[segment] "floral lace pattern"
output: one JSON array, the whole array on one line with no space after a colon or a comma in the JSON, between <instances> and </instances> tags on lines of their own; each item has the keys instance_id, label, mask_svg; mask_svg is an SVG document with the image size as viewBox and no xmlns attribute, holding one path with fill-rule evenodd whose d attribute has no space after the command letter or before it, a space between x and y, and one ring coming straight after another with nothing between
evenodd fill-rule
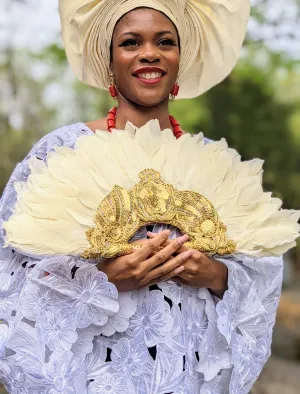
<instances>
[{"instance_id":1,"label":"floral lace pattern","mask_svg":"<svg viewBox=\"0 0 300 394\"><path fill-rule=\"evenodd\" d=\"M45 161L48 153L54 150L55 146L72 146L80 135L93 133L84 124L80 123L54 131L42 139L16 168L4 192L0 204L0 377L9 393L18 394L225 394L244 394L248 393L269 356L272 332L281 291L282 273L282 259L268 258L256 260L236 255L219 258L229 268L228 290L221 301L205 289L194 289L169 281L139 291L118 294L114 285L109 283L105 274L98 271L93 262L64 256L44 259L24 255L3 246L5 236L1 224L11 216L16 200L14 181L25 181L29 174L28 159L33 156ZM146 238L146 229L142 229L135 235L135 239ZM165 227L157 224L153 230L159 232ZM179 235L173 227L171 237Z\"/></svg>"}]
</instances>

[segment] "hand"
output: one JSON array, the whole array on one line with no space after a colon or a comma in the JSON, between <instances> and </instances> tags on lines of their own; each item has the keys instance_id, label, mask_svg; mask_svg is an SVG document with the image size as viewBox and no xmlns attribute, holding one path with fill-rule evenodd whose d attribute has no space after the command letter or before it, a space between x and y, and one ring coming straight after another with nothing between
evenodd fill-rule
<instances>
[{"instance_id":1,"label":"hand","mask_svg":"<svg viewBox=\"0 0 300 394\"><path fill-rule=\"evenodd\" d=\"M179 283L193 287L200 288L204 287L210 289L217 297L222 298L227 289L228 275L228 270L226 265L212 258L211 258L200 252L195 250L190 250L192 253L189 259L184 264L185 270L172 279L178 283ZM189 250L183 246L174 253L182 253ZM149 232L148 235L150 239L154 239L159 235ZM167 240L164 245L170 244L171 240Z\"/></svg>"},{"instance_id":2,"label":"hand","mask_svg":"<svg viewBox=\"0 0 300 394\"><path fill-rule=\"evenodd\" d=\"M209 257L198 251L193 250L190 258L184 263L185 271L179 274L175 281L179 283L198 288L205 287L212 291L217 297L222 298L224 294L227 289L228 273L226 265L214 259Z\"/></svg>"},{"instance_id":3,"label":"hand","mask_svg":"<svg viewBox=\"0 0 300 394\"><path fill-rule=\"evenodd\" d=\"M162 232L154 238L149 240L144 240L142 248L138 249L131 254L114 259L107 260L98 264L98 269L106 274L110 282L114 283L119 291L129 291L154 284L159 282L168 280L183 272L185 268L183 265L190 257L193 251L185 251L173 256L182 246L189 239L186 235L168 243L168 245L164 246L171 232L167 230ZM159 250L162 246L163 248Z\"/></svg>"}]
</instances>

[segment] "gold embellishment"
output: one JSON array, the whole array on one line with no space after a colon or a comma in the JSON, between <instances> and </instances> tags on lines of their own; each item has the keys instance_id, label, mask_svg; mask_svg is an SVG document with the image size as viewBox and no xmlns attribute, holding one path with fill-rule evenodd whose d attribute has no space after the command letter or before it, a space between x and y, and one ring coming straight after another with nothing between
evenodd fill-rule
<instances>
[{"instance_id":1,"label":"gold embellishment","mask_svg":"<svg viewBox=\"0 0 300 394\"><path fill-rule=\"evenodd\" d=\"M89 230L86 235L92 247L83 253L82 257L87 259L92 258L112 258L130 253L136 248L134 244L129 244L129 241L138 230L143 226L156 223L170 224L180 229L182 233L189 235L190 239L184 246L195 249L209 255L217 254L222 255L234 253L236 246L235 242L227 238L225 225L221 222L218 214L211 202L199 193L188 191L177 191L173 186L162 181L160 173L152 169L146 169L139 174L140 180L130 192L116 185L111 192L100 204L94 219L95 227Z\"/></svg>"}]
</instances>

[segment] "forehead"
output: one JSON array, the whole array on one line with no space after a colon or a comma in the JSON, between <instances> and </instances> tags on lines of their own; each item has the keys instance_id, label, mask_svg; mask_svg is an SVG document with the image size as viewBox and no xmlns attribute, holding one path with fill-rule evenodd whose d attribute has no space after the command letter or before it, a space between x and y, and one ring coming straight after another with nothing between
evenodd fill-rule
<instances>
[{"instance_id":1,"label":"forehead","mask_svg":"<svg viewBox=\"0 0 300 394\"><path fill-rule=\"evenodd\" d=\"M130 31L141 32L147 32L157 30L168 30L177 35L177 30L173 23L166 15L159 11L149 8L139 8L131 11L124 15L118 22L115 28L115 32L114 33L118 35L124 33L130 29Z\"/></svg>"}]
</instances>

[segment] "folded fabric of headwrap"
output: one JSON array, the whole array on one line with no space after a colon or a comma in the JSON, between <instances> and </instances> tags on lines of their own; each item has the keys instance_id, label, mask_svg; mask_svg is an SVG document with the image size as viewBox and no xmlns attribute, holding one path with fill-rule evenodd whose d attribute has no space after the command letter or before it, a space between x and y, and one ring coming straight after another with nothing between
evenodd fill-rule
<instances>
[{"instance_id":1,"label":"folded fabric of headwrap","mask_svg":"<svg viewBox=\"0 0 300 394\"><path fill-rule=\"evenodd\" d=\"M179 75L180 92L177 98L191 98L200 95L223 80L230 73L238 58L245 35L249 16L250 4L249 0L89 0L59 0L59 6L63 37L68 58L72 68L78 78L89 85L105 89L109 88L110 48L113 32L117 22L127 13L137 8L143 7L152 8L165 14L176 25L181 41L181 55Z\"/></svg>"}]
</instances>

